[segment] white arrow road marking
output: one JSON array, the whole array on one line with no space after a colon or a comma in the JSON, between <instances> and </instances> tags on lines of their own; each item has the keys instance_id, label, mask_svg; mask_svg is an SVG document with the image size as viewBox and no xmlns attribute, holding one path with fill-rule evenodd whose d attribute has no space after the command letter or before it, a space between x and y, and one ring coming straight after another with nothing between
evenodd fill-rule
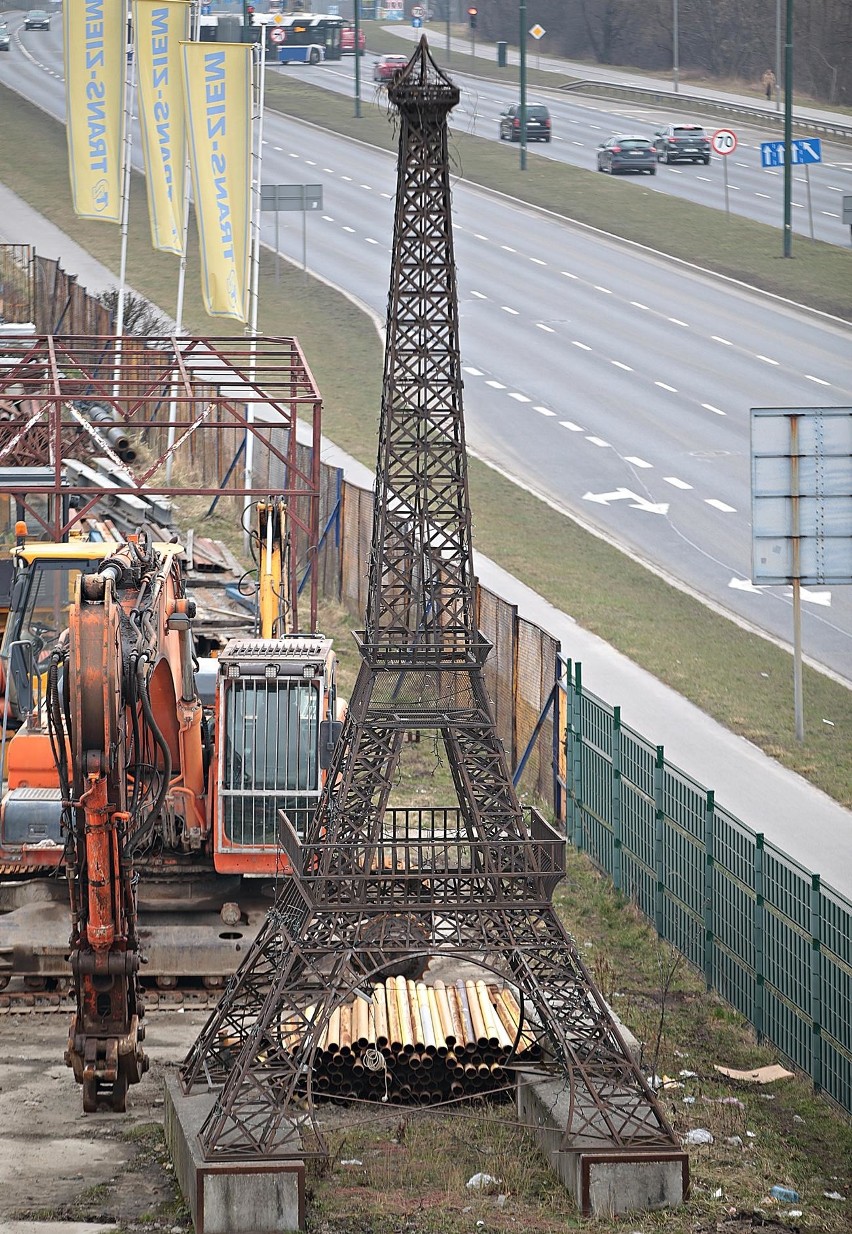
<instances>
[{"instance_id":1,"label":"white arrow road marking","mask_svg":"<svg viewBox=\"0 0 852 1234\"><path fill-rule=\"evenodd\" d=\"M622 500L629 500L632 508L642 510L646 512L665 515L668 511L669 507L668 503L653 503L637 495L628 489L620 488L612 492L595 494L590 492L584 494L583 499L606 505L613 501Z\"/></svg>"},{"instance_id":2,"label":"white arrow road marking","mask_svg":"<svg viewBox=\"0 0 852 1234\"><path fill-rule=\"evenodd\" d=\"M763 594L761 587L754 585L749 579L742 579L733 577L728 584L730 588L757 594Z\"/></svg>"},{"instance_id":3,"label":"white arrow road marking","mask_svg":"<svg viewBox=\"0 0 852 1234\"><path fill-rule=\"evenodd\" d=\"M805 588L801 588L801 597L803 601L828 607L831 607L831 591L810 591Z\"/></svg>"}]
</instances>

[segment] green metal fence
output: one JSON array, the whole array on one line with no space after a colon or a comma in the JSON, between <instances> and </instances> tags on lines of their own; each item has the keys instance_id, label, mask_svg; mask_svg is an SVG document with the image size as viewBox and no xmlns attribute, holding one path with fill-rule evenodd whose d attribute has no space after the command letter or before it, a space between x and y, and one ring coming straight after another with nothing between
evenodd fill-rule
<instances>
[{"instance_id":1,"label":"green metal fence","mask_svg":"<svg viewBox=\"0 0 852 1234\"><path fill-rule=\"evenodd\" d=\"M559 710L565 717L566 757L555 796L565 798L568 835L652 921L660 937L675 946L703 974L706 982L750 1021L760 1037L769 1041L840 1107L852 1114L852 904L721 807L710 792L665 760L664 751L621 723L620 711L583 689L581 666L560 657L558 667Z\"/></svg>"}]
</instances>

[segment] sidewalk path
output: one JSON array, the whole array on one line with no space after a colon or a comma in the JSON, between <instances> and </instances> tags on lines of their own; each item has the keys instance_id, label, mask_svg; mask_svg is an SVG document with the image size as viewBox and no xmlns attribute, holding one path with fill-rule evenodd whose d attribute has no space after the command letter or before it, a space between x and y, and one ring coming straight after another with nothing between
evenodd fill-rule
<instances>
[{"instance_id":1,"label":"sidewalk path","mask_svg":"<svg viewBox=\"0 0 852 1234\"><path fill-rule=\"evenodd\" d=\"M852 813L724 727L560 611L487 558L477 555L475 564L481 584L517 606L521 616L559 638L563 655L582 665L584 687L611 705L621 706L623 723L655 745L664 745L667 760L706 788L715 790L717 803L808 869L823 875L826 883L852 900ZM64 269L77 274L80 283L94 291L115 285L117 278L8 189L0 184L0 241L34 244L40 254L61 260ZM323 438L322 461L342 468L347 479L372 492L375 475Z\"/></svg>"}]
</instances>

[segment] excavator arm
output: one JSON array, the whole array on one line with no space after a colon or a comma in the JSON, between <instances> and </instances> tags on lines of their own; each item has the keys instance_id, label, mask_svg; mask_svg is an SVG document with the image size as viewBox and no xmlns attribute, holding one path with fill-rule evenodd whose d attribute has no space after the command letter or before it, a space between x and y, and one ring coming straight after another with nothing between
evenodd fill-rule
<instances>
[{"instance_id":1,"label":"excavator arm","mask_svg":"<svg viewBox=\"0 0 852 1234\"><path fill-rule=\"evenodd\" d=\"M71 965L77 1002L65 1058L82 1087L84 1111L124 1110L128 1085L139 1081L149 1063L142 1049L144 1008L138 974L141 960L137 927L134 858L156 842L168 799L178 799L183 843L201 848L208 840L201 730L201 705L195 690L189 623L193 609L185 596L177 552L157 550L142 537L109 557L95 574L81 576L69 617L67 650L57 647L48 677L49 721L64 806L67 871L72 916Z\"/></svg>"}]
</instances>

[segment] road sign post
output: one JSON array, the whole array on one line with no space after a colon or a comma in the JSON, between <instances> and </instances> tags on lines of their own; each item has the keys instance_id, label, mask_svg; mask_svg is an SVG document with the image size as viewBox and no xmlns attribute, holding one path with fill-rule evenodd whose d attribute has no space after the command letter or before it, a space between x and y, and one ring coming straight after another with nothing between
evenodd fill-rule
<instances>
[{"instance_id":1,"label":"road sign post","mask_svg":"<svg viewBox=\"0 0 852 1234\"><path fill-rule=\"evenodd\" d=\"M536 23L531 28L529 33L536 41L537 47L536 68L540 69L540 55L539 50L541 38L545 35L546 31L540 24Z\"/></svg>"},{"instance_id":2,"label":"road sign post","mask_svg":"<svg viewBox=\"0 0 852 1234\"><path fill-rule=\"evenodd\" d=\"M306 212L322 209L323 203L323 186L315 184L281 185L261 184L261 197L260 208L262 212L275 212L275 222L276 278L279 272L279 212L284 211L302 211L303 266L305 283L307 279Z\"/></svg>"},{"instance_id":3,"label":"road sign post","mask_svg":"<svg viewBox=\"0 0 852 1234\"><path fill-rule=\"evenodd\" d=\"M801 165L805 166L805 175L809 218L810 238L814 240L814 231L809 171L809 164L822 162L821 138L807 138L805 139L792 139L790 143L790 167ZM761 165L765 168L784 167L786 176L788 166L785 155L787 144L784 140L761 142Z\"/></svg>"},{"instance_id":4,"label":"road sign post","mask_svg":"<svg viewBox=\"0 0 852 1234\"><path fill-rule=\"evenodd\" d=\"M737 146L737 135L730 129L719 129L711 136L711 146L715 153L723 158L723 166L726 215L729 215L729 187L726 157L734 152Z\"/></svg>"}]
</instances>

